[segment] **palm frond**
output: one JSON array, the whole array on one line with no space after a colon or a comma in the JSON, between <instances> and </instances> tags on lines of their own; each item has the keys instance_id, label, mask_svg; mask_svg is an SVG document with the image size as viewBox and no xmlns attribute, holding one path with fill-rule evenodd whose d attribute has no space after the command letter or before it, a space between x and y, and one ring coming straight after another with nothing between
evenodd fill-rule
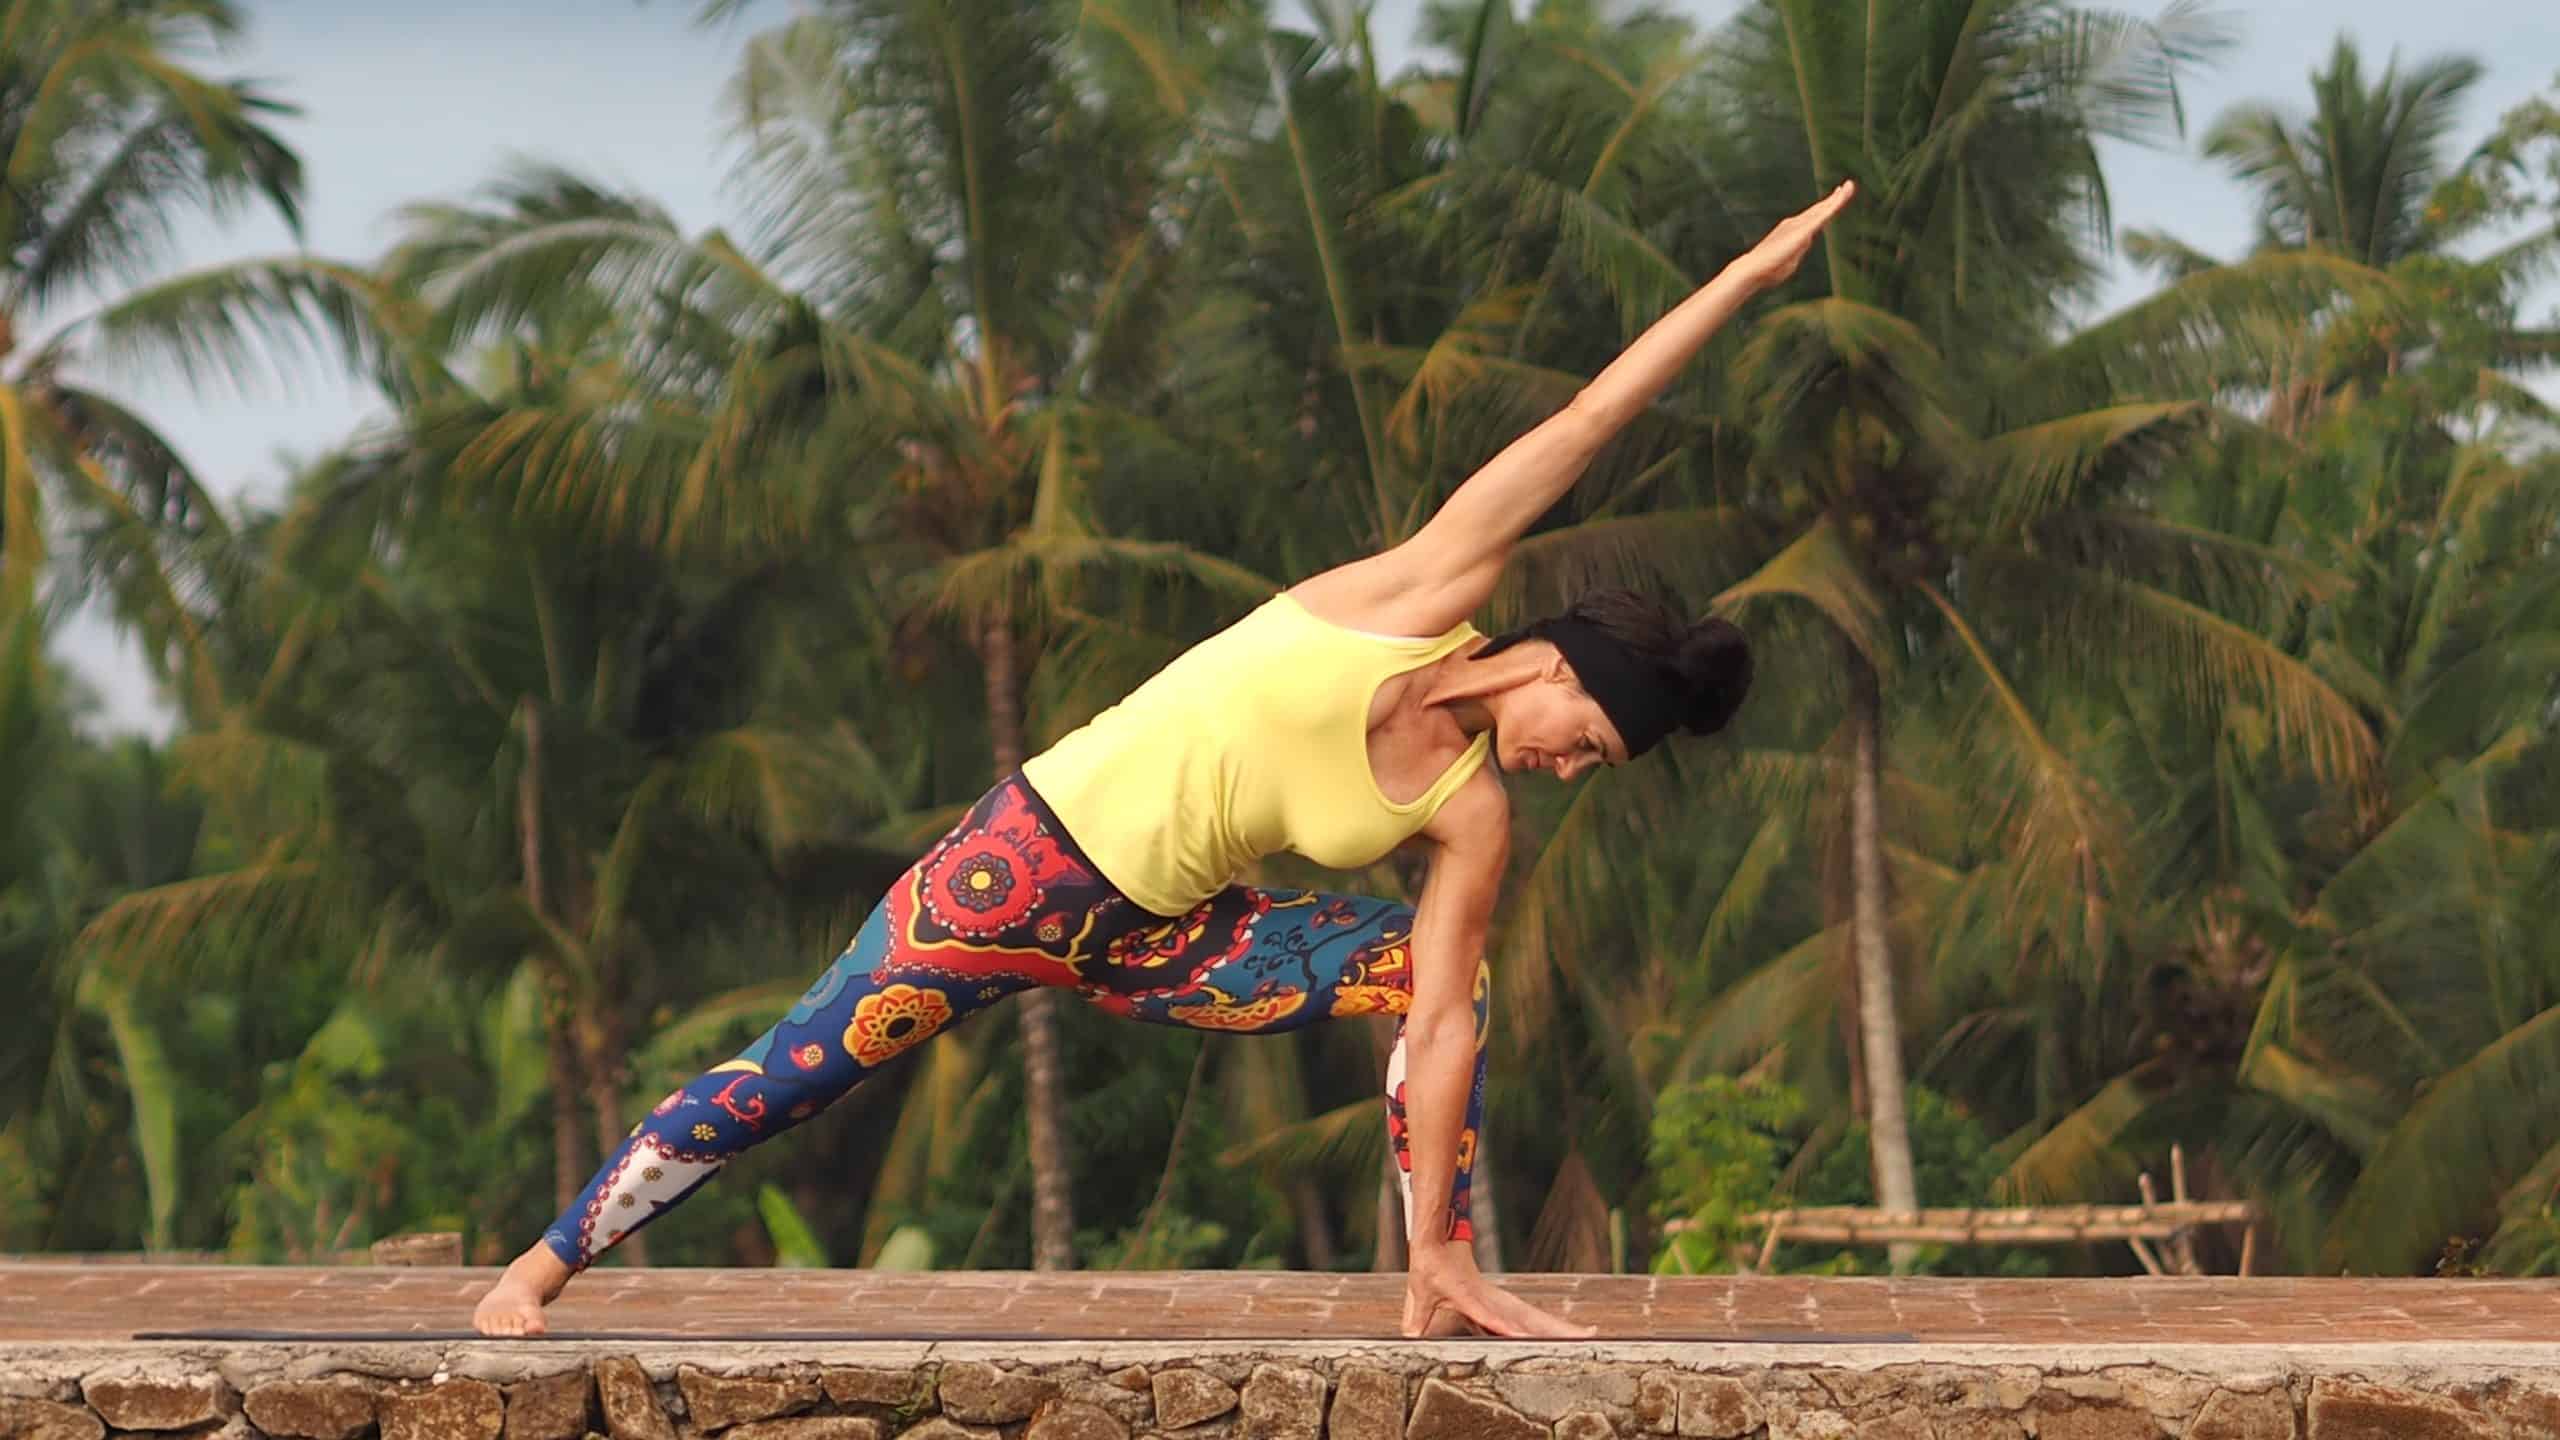
<instances>
[{"instance_id":1,"label":"palm frond","mask_svg":"<svg viewBox=\"0 0 2560 1440\"><path fill-rule=\"evenodd\" d=\"M310 860L274 859L129 893L113 902L81 931L75 944L84 961L104 974L128 981L141 979L157 965L183 964L196 949L228 929L260 932L272 937L311 933L305 928L325 918L328 880L323 866Z\"/></svg>"},{"instance_id":2,"label":"palm frond","mask_svg":"<svg viewBox=\"0 0 2560 1440\"><path fill-rule=\"evenodd\" d=\"M1919 587L1956 634L1993 699L2001 721L1991 732L2001 743L1993 748L2015 755L2014 771L2021 794L2002 807L2016 883L2010 898L2008 931L2021 934L2028 911L2067 896L2081 901L2087 920L2079 939L2094 952L2106 949L2098 918L2103 910L2101 878L2120 882L2129 873L2128 819L2051 740L1961 612L1935 586Z\"/></svg>"},{"instance_id":3,"label":"palm frond","mask_svg":"<svg viewBox=\"0 0 2560 1440\"><path fill-rule=\"evenodd\" d=\"M2275 615L2297 600L2325 603L2348 592L2352 582L2292 548L2265 544L2129 507L2084 506L2048 517L2035 529L2038 550L2073 564L2148 584L2220 611L2260 617Z\"/></svg>"},{"instance_id":4,"label":"palm frond","mask_svg":"<svg viewBox=\"0 0 2560 1440\"><path fill-rule=\"evenodd\" d=\"M1725 590L1714 599L1716 611L1739 612L1754 601L1782 595L1800 599L1815 606L1871 664L1883 666L1888 659L1879 628L1884 608L1826 515L1746 580Z\"/></svg>"},{"instance_id":5,"label":"palm frond","mask_svg":"<svg viewBox=\"0 0 2560 1440\"><path fill-rule=\"evenodd\" d=\"M2065 672L2090 680L2115 669L2200 708L2250 706L2271 718L2278 743L2305 757L2325 779L2366 775L2377 751L2375 738L2355 710L2303 664L2237 623L2151 587L2005 547L1983 546L1974 554L1982 584L1999 592L2013 615L2042 617L2019 636Z\"/></svg>"},{"instance_id":6,"label":"palm frond","mask_svg":"<svg viewBox=\"0 0 2560 1440\"><path fill-rule=\"evenodd\" d=\"M1560 609L1592 587L1615 586L1687 596L1711 595L1748 568L1763 539L1758 519L1740 508L1717 506L1660 510L1585 520L1536 533L1517 544L1488 605L1493 624L1504 625Z\"/></svg>"},{"instance_id":7,"label":"palm frond","mask_svg":"<svg viewBox=\"0 0 2560 1440\"><path fill-rule=\"evenodd\" d=\"M2169 281L2180 281L2221 267L2226 262L2163 231L2139 228L2126 231L2120 243L2125 256L2136 266L2152 271Z\"/></svg>"},{"instance_id":8,"label":"palm frond","mask_svg":"<svg viewBox=\"0 0 2560 1440\"><path fill-rule=\"evenodd\" d=\"M2326 251L2273 251L2185 276L2152 294L2077 330L2068 340L2036 353L2019 373L2003 378L1997 392L2008 397L2014 414L2048 415L2140 398L2187 398L2261 386L2291 360L2290 351L2271 348L2300 344L2304 320L2346 304L2389 301L2398 289L2381 271Z\"/></svg>"},{"instance_id":9,"label":"palm frond","mask_svg":"<svg viewBox=\"0 0 2560 1440\"><path fill-rule=\"evenodd\" d=\"M2238 1076L2244 1084L2261 1091L2314 1118L2356 1154L2370 1160L2401 1112L2397 1098L2360 1075L2320 1066L2279 1044L2253 1045Z\"/></svg>"},{"instance_id":10,"label":"palm frond","mask_svg":"<svg viewBox=\"0 0 2560 1440\"><path fill-rule=\"evenodd\" d=\"M1338 1181L1348 1177L1375 1175L1386 1155L1385 1131L1377 1098L1363 1098L1231 1146L1218 1155L1220 1165L1249 1168L1276 1182L1314 1175Z\"/></svg>"},{"instance_id":11,"label":"palm frond","mask_svg":"<svg viewBox=\"0 0 2560 1440\"><path fill-rule=\"evenodd\" d=\"M2430 1084L2384 1140L2336 1215L2326 1245L2337 1262L2361 1273L2410 1274L2449 1240L2492 1219L2499 1195L2560 1141L2560 1008L2553 1008L2520 1025Z\"/></svg>"},{"instance_id":12,"label":"palm frond","mask_svg":"<svg viewBox=\"0 0 2560 1440\"><path fill-rule=\"evenodd\" d=\"M1844 945L1845 924L1818 932L1767 961L1721 992L1691 1031L1666 1079L1675 1082L1703 1073L1736 1073L1784 1049L1791 1040L1821 1027L1832 1018L1840 997L1833 961Z\"/></svg>"},{"instance_id":13,"label":"palm frond","mask_svg":"<svg viewBox=\"0 0 2560 1440\"><path fill-rule=\"evenodd\" d=\"M2136 1163L2118 1144L2149 1112L2169 1099L2164 1065L2146 1061L2112 1080L2087 1101L2049 1126L2011 1162L1994 1184L1994 1192L2011 1204L2036 1205L2121 1195L2134 1176Z\"/></svg>"},{"instance_id":14,"label":"palm frond","mask_svg":"<svg viewBox=\"0 0 2560 1440\"><path fill-rule=\"evenodd\" d=\"M2017 527L2084 501L2083 489L2103 470L2115 477L2143 477L2174 456L2203 412L2197 405L2181 403L2134 403L2088 411L2003 432L1982 442L1981 456L1994 523ZM2123 489L2124 478L2116 478L2114 488Z\"/></svg>"},{"instance_id":15,"label":"palm frond","mask_svg":"<svg viewBox=\"0 0 2560 1440\"><path fill-rule=\"evenodd\" d=\"M242 261L198 270L128 294L67 328L50 343L56 349L78 344L94 359L123 369L168 365L198 391L246 393L252 377L267 372L290 383L300 365L358 369L399 393L415 388L430 371L411 342L412 322L375 278L344 264L316 258Z\"/></svg>"}]
</instances>

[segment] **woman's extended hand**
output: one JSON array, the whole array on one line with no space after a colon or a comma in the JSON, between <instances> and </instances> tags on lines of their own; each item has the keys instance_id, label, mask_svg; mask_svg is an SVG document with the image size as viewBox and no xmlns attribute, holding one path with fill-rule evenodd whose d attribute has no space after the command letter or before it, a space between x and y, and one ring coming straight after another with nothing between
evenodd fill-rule
<instances>
[{"instance_id":1,"label":"woman's extended hand","mask_svg":"<svg viewBox=\"0 0 2560 1440\"><path fill-rule=\"evenodd\" d=\"M1762 287L1778 284L1792 276L1825 226L1856 196L1855 181L1843 181L1835 190L1814 205L1780 223L1757 245L1734 263Z\"/></svg>"},{"instance_id":2,"label":"woman's extended hand","mask_svg":"<svg viewBox=\"0 0 2560 1440\"><path fill-rule=\"evenodd\" d=\"M1593 1327L1572 1324L1494 1286L1478 1271L1471 1249L1461 1242L1416 1248L1410 1259L1402 1328L1405 1337L1462 1335L1468 1323L1492 1336L1587 1339L1598 1334Z\"/></svg>"}]
</instances>

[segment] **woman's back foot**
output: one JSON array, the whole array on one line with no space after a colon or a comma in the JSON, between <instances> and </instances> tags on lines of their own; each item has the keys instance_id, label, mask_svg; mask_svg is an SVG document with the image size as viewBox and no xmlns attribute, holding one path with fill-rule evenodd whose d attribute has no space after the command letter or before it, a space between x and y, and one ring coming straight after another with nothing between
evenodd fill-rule
<instances>
[{"instance_id":1,"label":"woman's back foot","mask_svg":"<svg viewBox=\"0 0 2560 1440\"><path fill-rule=\"evenodd\" d=\"M508 1337L542 1335L547 1329L543 1311L545 1305L559 1294L570 1276L568 1268L543 1244L538 1243L516 1258L474 1309L474 1328L483 1335Z\"/></svg>"}]
</instances>

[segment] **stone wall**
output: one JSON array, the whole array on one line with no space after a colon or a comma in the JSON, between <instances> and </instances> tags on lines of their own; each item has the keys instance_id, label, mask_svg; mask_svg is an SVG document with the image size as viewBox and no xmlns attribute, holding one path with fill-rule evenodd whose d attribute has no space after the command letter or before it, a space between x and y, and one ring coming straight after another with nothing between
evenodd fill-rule
<instances>
[{"instance_id":1,"label":"stone wall","mask_svg":"<svg viewBox=\"0 0 2560 1440\"><path fill-rule=\"evenodd\" d=\"M1730 1347L1340 1346L1017 1346L1008 1354L982 1346L832 1347L832 1356L791 1355L781 1346L541 1344L352 1347L64 1347L0 1351L0 1440L962 1440L1587 1440L1664 1435L1731 1440L2483 1440L2560 1439L2560 1373L2469 1352L2455 1365L2396 1350L2319 1357L2196 1347L2191 1355L2046 1356L1866 1350L1832 1359L1803 1348L1749 1355Z\"/></svg>"}]
</instances>

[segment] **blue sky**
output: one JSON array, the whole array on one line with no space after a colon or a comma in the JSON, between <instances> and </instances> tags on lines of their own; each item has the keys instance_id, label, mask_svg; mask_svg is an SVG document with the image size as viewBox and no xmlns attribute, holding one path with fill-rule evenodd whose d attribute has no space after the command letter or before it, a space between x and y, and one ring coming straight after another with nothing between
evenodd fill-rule
<instances>
[{"instance_id":1,"label":"blue sky","mask_svg":"<svg viewBox=\"0 0 2560 1440\"><path fill-rule=\"evenodd\" d=\"M743 20L703 29L691 0L461 0L246 0L252 28L241 51L213 70L257 76L304 112L280 128L305 161L309 192L304 244L316 254L362 260L381 253L402 204L465 195L516 157L536 156L648 194L690 229L720 222L728 213L720 94L753 27L789 14L789 0L768 0ZM2467 149L2511 105L2560 83L2560 4L2549 0L2224 0L2241 42L2187 89L2191 133L2239 99L2306 103L2309 75L2342 30L2358 38L2370 62L2456 51L2485 61L2489 73L2471 95L2459 144ZM253 386L246 394L195 395L168 375L89 376L144 409L224 496L273 494L287 468L283 457L322 451L359 425L369 401L337 378L315 372ZM2242 251L2251 233L2245 193L2197 157L2188 151L2110 150L2107 159L2118 224L2162 227L2219 254ZM56 649L102 696L106 729L164 729L163 714L130 651L95 617L80 617L59 636ZM280 252L292 243L280 225L259 219L192 238L181 264ZM1381 0L1374 28L1391 68L1409 59L1419 0ZM1739 0L1677 0L1676 7L1711 23L1731 14ZM2120 300L2140 292L2130 277L2113 292Z\"/></svg>"}]
</instances>

